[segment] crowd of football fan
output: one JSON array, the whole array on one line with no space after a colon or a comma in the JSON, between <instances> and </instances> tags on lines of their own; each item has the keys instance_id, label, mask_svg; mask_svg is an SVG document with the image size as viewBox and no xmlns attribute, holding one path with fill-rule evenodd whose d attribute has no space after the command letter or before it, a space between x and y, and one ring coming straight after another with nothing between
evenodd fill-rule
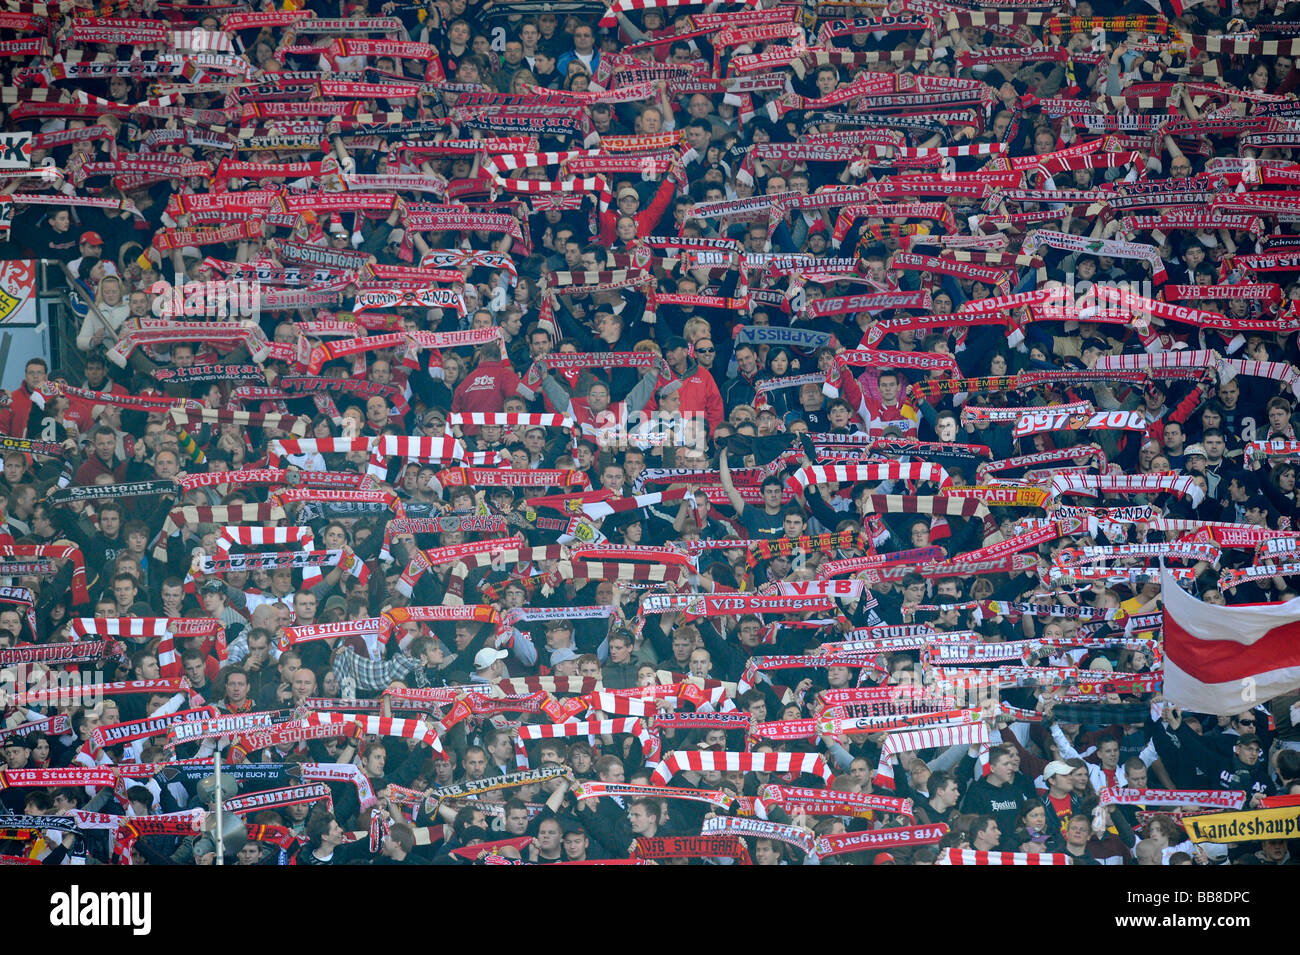
<instances>
[{"instance_id":1,"label":"crowd of football fan","mask_svg":"<svg viewBox=\"0 0 1300 955\"><path fill-rule=\"evenodd\" d=\"M1300 36L1300 5L1243 0L1189 4L1181 15L1140 2L796 4L801 32L724 44L708 15L733 12L738 32L778 5L595 4L306 2L314 18L395 18L400 39L435 49L435 60L346 48L365 31L298 29L310 19L226 30L225 18L250 7L136 1L51 14L46 48L5 58L4 131L37 134L32 160L62 173L0 180L13 213L0 259L36 260L72 310L56 363L9 359L0 433L12 439L0 478L7 560L49 564L9 578L0 609L0 651L108 636L121 651L91 662L4 667L3 758L7 770L156 764L113 785L5 786L5 813L82 819L86 826L3 830L1 854L54 863L213 864L216 832L142 832L126 844L106 816L153 817L321 779L303 767L355 764L360 775L324 778L330 797L248 811L227 864L441 863L518 862L625 860L739 814L813 837L943 823L943 838L836 855L823 863L932 863L949 849L1062 854L1085 864L1294 864L1295 842L1185 842L1181 807L1100 799L1107 788L1243 791L1242 806L1300 792L1296 694L1217 716L1181 710L1140 680L1095 698L1013 680L983 712L989 746L960 742L895 754L885 732L749 735L755 726L827 716L826 691L935 682L931 664L914 648L830 666L761 670L751 659L807 654L875 626L967 632L988 643L1047 639L1029 663L1124 675L1159 673L1159 660L1120 643L1127 620L1160 612L1160 580L1127 572L1139 555L1081 583L1052 574L1061 549L1171 540L1145 523L1094 520L988 571L926 571L1023 531L1041 508L990 501L987 511L877 512L876 495L940 495L939 478L906 472L909 461L941 464L951 486L1037 484L1032 462L986 475L979 465L1080 446L1046 464L1051 472L1191 476L1198 494L1156 489L1083 503L1151 507L1165 517L1292 530L1299 512L1295 401L1281 368L1300 365L1292 311L1300 268L1250 272L1240 256L1294 252L1300 239L1284 206L1218 227L1167 228L1092 209L1095 199L987 199L972 190L888 192L855 217L801 198L918 173L962 184L1014 170L1026 190L1234 192L1286 182L1294 147L1249 145L1250 132L1284 133L1300 74L1291 55L1198 50L1187 36ZM1243 332L1155 317L1149 325L1066 318L963 325L942 321L972 303L1067 284L1072 303L1098 283L1219 289L1182 305L1242 320ZM860 575L831 612L641 611L651 593L788 594L831 560L932 548L914 562ZM170 287L237 277L290 296L290 308L263 297L254 339L154 337ZM144 75L160 45L77 41L76 18L137 18L231 37L249 72ZM272 544L228 537L238 518L176 520L177 513L274 503L282 515L248 522L308 527L334 563L203 573L199 564ZM820 754L829 772L675 767L668 786L722 793L704 800L582 793L584 783L649 787L666 752ZM211 777L216 738L180 743L167 732L115 744L95 730L211 705L219 715L272 714L273 724L222 736L223 780ZM1250 565L1251 551L1223 549L1221 564L1170 557L1209 604L1290 600L1299 572L1219 584L1223 570ZM662 548L691 560L579 577L576 553L475 561L474 542L513 536L512 547ZM1075 403L1140 413L1146 429L1014 431L996 409ZM363 271L391 286L432 261L463 275L463 310L404 299L365 311ZM344 730L255 746L249 736L348 708L370 716L425 721L437 737ZM1226 377L1212 365L1104 379L1087 373L1102 359L1200 350L1260 363L1269 370ZM79 672L85 684L184 677L187 685L57 705L22 701L35 681ZM457 458L275 448L273 441L377 437L456 438ZM501 182L574 180L546 151L593 150L628 142L594 189L509 189ZM554 725L545 711L483 706L539 690L570 717L640 720L577 736L520 735L520 726ZM419 225L431 181L443 202L514 218L519 234ZM353 82L336 115L275 113L293 83ZM357 335L500 332L434 348L396 340L348 353L329 323L356 320ZM240 174L240 166L325 160L364 198L317 205L322 170ZM302 492L297 473L365 474L390 503ZM786 480L807 467L873 462L905 466L884 480ZM953 393L918 382L1074 370L1004 389ZM816 862L796 841L745 835L754 864ZM189 197L267 191L308 197L300 207L203 206ZM128 618L215 618L221 630L160 633L129 631ZM284 630L375 618L388 629L298 642ZM236 476L129 493L130 484L287 466L279 483ZM698 689L608 711L594 694L689 685ZM174 178L112 163L179 156L210 171ZM552 486L474 479L483 469L576 473ZM673 728L672 710L749 716L741 726ZM291 297L330 284L346 261L363 261L332 300ZM198 233L251 218L263 228L196 247ZM1252 180L1220 158L1272 160L1280 178ZM254 417L175 416L162 406L177 399ZM568 415L571 426L473 422L498 415ZM860 808L855 795L910 797L910 812ZM1080 245L1021 247L1036 228L1077 236ZM1122 243L1150 243L1163 264L1105 253ZM579 112L573 132L538 121L546 105ZM303 372L337 384L309 393L278 388ZM437 534L385 526L399 517L448 521ZM563 352L651 358L546 365ZM525 145L439 150L437 144L506 137ZM259 377L216 381L206 370L251 365ZM871 347L894 358L853 366L839 356ZM823 802L781 799L781 786L822 789ZM1115 642L1070 647L1100 620ZM1224 124L1164 132L1150 117ZM827 299L878 295L860 309L827 307ZM909 250L938 256L920 269L895 264ZM917 151L913 162L880 147L882 135ZM1060 153L1118 161L1017 162ZM492 150L535 155L518 173ZM363 85L419 85L389 100ZM1228 287L1272 285L1276 295L1234 296ZM403 608L479 607L459 618ZM940 319L933 329L901 326L918 311ZM118 631L76 627L90 617L123 622ZM1067 18L1146 18L1085 28ZM455 547L466 558L429 562L430 549ZM1069 153L1096 134L1123 143ZM6 43L42 34L6 23ZM297 345L326 359L308 372ZM636 508L590 508L639 495ZM290 142L314 123L315 146ZM571 496L560 510L529 499ZM1082 113L1121 120L1092 129ZM362 199L396 193L389 210ZM237 210L207 220L184 210ZM1228 120L1268 115L1247 130Z\"/></svg>"}]
</instances>

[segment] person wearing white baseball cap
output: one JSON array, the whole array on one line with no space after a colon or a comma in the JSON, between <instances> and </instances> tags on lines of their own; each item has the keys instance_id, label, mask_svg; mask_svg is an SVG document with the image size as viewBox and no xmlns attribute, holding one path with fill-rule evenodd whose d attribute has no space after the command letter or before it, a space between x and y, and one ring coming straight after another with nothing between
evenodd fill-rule
<instances>
[{"instance_id":1,"label":"person wearing white baseball cap","mask_svg":"<svg viewBox=\"0 0 1300 955\"><path fill-rule=\"evenodd\" d=\"M1048 818L1046 827L1047 831L1053 833L1064 832L1065 824L1074 812L1072 800L1073 787L1070 778L1072 767L1062 760L1052 760L1043 770L1042 777L1048 788L1043 800Z\"/></svg>"},{"instance_id":2,"label":"person wearing white baseball cap","mask_svg":"<svg viewBox=\"0 0 1300 955\"><path fill-rule=\"evenodd\" d=\"M475 655L474 662L475 671L471 678L475 682L494 683L509 676L504 660L508 655L508 650L485 647Z\"/></svg>"}]
</instances>

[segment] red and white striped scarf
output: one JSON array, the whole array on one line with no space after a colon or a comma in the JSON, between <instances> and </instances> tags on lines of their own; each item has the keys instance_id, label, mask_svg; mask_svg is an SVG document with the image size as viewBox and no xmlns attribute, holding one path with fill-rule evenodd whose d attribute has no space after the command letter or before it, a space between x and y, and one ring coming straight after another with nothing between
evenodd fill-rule
<instances>
[{"instance_id":1,"label":"red and white striped scarf","mask_svg":"<svg viewBox=\"0 0 1300 955\"><path fill-rule=\"evenodd\" d=\"M317 486L327 488L370 488L373 483L369 476L350 472L320 471L300 471L295 474L288 474L285 470L276 468L243 468L236 470L201 472L183 476L177 480L184 492L201 487L238 486L262 484L277 485L287 484L292 480L303 486Z\"/></svg>"},{"instance_id":2,"label":"red and white striped scarf","mask_svg":"<svg viewBox=\"0 0 1300 955\"><path fill-rule=\"evenodd\" d=\"M893 767L893 761L899 753L939 747L948 747L960 744L980 746L979 761L983 772L987 772L990 739L987 725L982 720L971 723L945 727L933 727L890 733L883 745L873 785L891 791L895 789Z\"/></svg>"},{"instance_id":3,"label":"red and white striped scarf","mask_svg":"<svg viewBox=\"0 0 1300 955\"><path fill-rule=\"evenodd\" d=\"M1075 473L1058 475L1054 477L1048 489L1050 497L1054 499L1066 494L1080 493L1107 494L1171 493L1191 498L1192 504L1198 506L1204 498L1204 492L1189 475L1178 475L1172 471L1146 474L1124 475L1102 475Z\"/></svg>"},{"instance_id":4,"label":"red and white striped scarf","mask_svg":"<svg viewBox=\"0 0 1300 955\"><path fill-rule=\"evenodd\" d=\"M575 423L569 415L554 414L492 413L473 412L469 413L452 413L447 416L447 426L463 425L490 426L533 426L563 428L573 428Z\"/></svg>"},{"instance_id":5,"label":"red and white striped scarf","mask_svg":"<svg viewBox=\"0 0 1300 955\"><path fill-rule=\"evenodd\" d=\"M1037 866L1054 865L1063 866L1073 864L1070 855L1063 853L1040 853L992 852L955 848L950 848L941 853L936 865L1022 865Z\"/></svg>"},{"instance_id":6,"label":"red and white striped scarf","mask_svg":"<svg viewBox=\"0 0 1300 955\"><path fill-rule=\"evenodd\" d=\"M365 714L324 713L308 713L303 722L303 726L332 726L339 728L346 723L354 722L360 724L363 734L411 739L429 744L437 754L444 752L436 731L423 719L394 718L374 716Z\"/></svg>"},{"instance_id":7,"label":"red and white striped scarf","mask_svg":"<svg viewBox=\"0 0 1300 955\"><path fill-rule=\"evenodd\" d=\"M254 546L301 544L307 547L314 547L314 532L310 526L266 527L238 526L225 526L220 529L216 545L218 550L229 551L233 545Z\"/></svg>"},{"instance_id":8,"label":"red and white striped scarf","mask_svg":"<svg viewBox=\"0 0 1300 955\"><path fill-rule=\"evenodd\" d=\"M820 596L807 597L799 596L765 595L753 593L729 593L707 594L683 593L663 594L653 593L645 595L640 608L641 613L665 613L680 611L698 616L736 615L750 613L799 613L811 611L827 611L833 606L828 598Z\"/></svg>"},{"instance_id":9,"label":"red and white striped scarf","mask_svg":"<svg viewBox=\"0 0 1300 955\"><path fill-rule=\"evenodd\" d=\"M689 801L701 802L727 810L735 803L735 798L722 790L702 790L673 787L583 781L574 785L571 791L574 797L579 800L604 797L668 799L681 799Z\"/></svg>"},{"instance_id":10,"label":"red and white striped scarf","mask_svg":"<svg viewBox=\"0 0 1300 955\"><path fill-rule=\"evenodd\" d=\"M196 506L190 505L174 508L170 511L154 543L153 555L156 560L167 560L166 542L170 536L189 524L208 523L221 525L242 522L273 523L285 517L284 509L273 502L253 504L238 504L211 506Z\"/></svg>"},{"instance_id":11,"label":"red and white striped scarf","mask_svg":"<svg viewBox=\"0 0 1300 955\"><path fill-rule=\"evenodd\" d=\"M838 575L852 573L871 568L883 568L899 566L911 566L944 560L944 553L942 548L936 546L837 560L823 561L818 568L818 579L827 579Z\"/></svg>"},{"instance_id":12,"label":"red and white striped scarf","mask_svg":"<svg viewBox=\"0 0 1300 955\"><path fill-rule=\"evenodd\" d=\"M805 773L819 775L825 780L828 787L833 784L834 776L821 754L781 752L768 753L673 751L666 754L662 762L656 766L651 779L653 785L666 785L678 772L757 772L780 773L795 776Z\"/></svg>"},{"instance_id":13,"label":"red and white striped scarf","mask_svg":"<svg viewBox=\"0 0 1300 955\"><path fill-rule=\"evenodd\" d=\"M673 566L692 567L694 563L689 556L669 547L662 547L610 544L606 543L596 546L574 546L569 550L573 560L601 560L607 558L615 562L634 561L643 561L668 564Z\"/></svg>"},{"instance_id":14,"label":"red and white striped scarf","mask_svg":"<svg viewBox=\"0 0 1300 955\"><path fill-rule=\"evenodd\" d=\"M300 437L305 433L307 423L296 416L225 409L198 408L194 409L172 408L170 412L174 423L181 426L232 424L237 425L242 429L251 428L273 428Z\"/></svg>"},{"instance_id":15,"label":"red and white striped scarf","mask_svg":"<svg viewBox=\"0 0 1300 955\"><path fill-rule=\"evenodd\" d=\"M105 660L125 655L121 644L113 641L74 641L66 643L40 643L30 647L15 647L10 650L0 650L0 667L15 667L19 664L32 663L54 664L67 663L89 663L93 660Z\"/></svg>"},{"instance_id":16,"label":"red and white striped scarf","mask_svg":"<svg viewBox=\"0 0 1300 955\"><path fill-rule=\"evenodd\" d=\"M343 454L368 451L375 439L368 437L349 438L275 439L268 443L268 467L281 468L281 457L286 456L296 456L314 454Z\"/></svg>"},{"instance_id":17,"label":"red and white striped scarf","mask_svg":"<svg viewBox=\"0 0 1300 955\"><path fill-rule=\"evenodd\" d=\"M604 735L629 734L641 741L643 758L648 762L657 760L660 754L661 746L657 733L647 728L642 718L629 718L590 720L550 724L533 724L520 726L515 744L516 763L519 768L526 769L529 765L528 756L524 744L526 740L580 736L594 737ZM590 795L604 795L613 793L593 792Z\"/></svg>"},{"instance_id":18,"label":"red and white striped scarf","mask_svg":"<svg viewBox=\"0 0 1300 955\"><path fill-rule=\"evenodd\" d=\"M802 468L787 479L787 486L794 494L802 494L803 490L811 484L846 482L880 483L885 481L936 482L944 489L953 483L947 471L940 465L930 462L890 463L885 464L813 466Z\"/></svg>"}]
</instances>

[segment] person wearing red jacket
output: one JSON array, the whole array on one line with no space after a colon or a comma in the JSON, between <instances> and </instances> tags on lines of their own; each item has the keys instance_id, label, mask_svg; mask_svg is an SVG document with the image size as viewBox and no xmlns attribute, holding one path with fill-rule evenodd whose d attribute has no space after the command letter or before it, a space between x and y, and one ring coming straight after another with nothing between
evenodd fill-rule
<instances>
[{"instance_id":1,"label":"person wearing red jacket","mask_svg":"<svg viewBox=\"0 0 1300 955\"><path fill-rule=\"evenodd\" d=\"M710 435L722 423L724 416L724 405L719 391L713 377L690 358L687 343L681 336L674 336L666 342L665 357L677 380L665 386L664 391L676 390L680 399L680 409L683 416L703 414L708 421Z\"/></svg>"},{"instance_id":2,"label":"person wearing red jacket","mask_svg":"<svg viewBox=\"0 0 1300 955\"><path fill-rule=\"evenodd\" d=\"M637 237L651 235L672 201L676 192L677 180L672 171L665 175L649 207L639 212L640 196L636 189L626 185L618 191L615 203L601 214L598 240L601 245L611 246L617 238L616 226L621 217L628 216L635 220Z\"/></svg>"},{"instance_id":3,"label":"person wearing red jacket","mask_svg":"<svg viewBox=\"0 0 1300 955\"><path fill-rule=\"evenodd\" d=\"M39 393L48 380L48 366L43 358L32 358L26 363L24 380L22 384L7 395L7 407L0 407L0 434L16 437L27 437L29 425L34 409L44 409L45 397Z\"/></svg>"},{"instance_id":4,"label":"person wearing red jacket","mask_svg":"<svg viewBox=\"0 0 1300 955\"><path fill-rule=\"evenodd\" d=\"M457 386L453 396L452 412L457 413L500 413L506 398L516 395L520 382L509 361L502 359L500 345L496 342L491 342L480 347L476 353L477 362L474 368ZM477 434L479 426L465 425L462 432L469 437Z\"/></svg>"}]
</instances>

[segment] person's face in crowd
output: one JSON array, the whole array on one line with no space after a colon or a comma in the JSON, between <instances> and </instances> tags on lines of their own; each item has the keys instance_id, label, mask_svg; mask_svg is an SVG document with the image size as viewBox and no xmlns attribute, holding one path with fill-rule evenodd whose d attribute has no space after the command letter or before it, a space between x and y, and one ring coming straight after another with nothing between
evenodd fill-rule
<instances>
[{"instance_id":1,"label":"person's face in crowd","mask_svg":"<svg viewBox=\"0 0 1300 955\"><path fill-rule=\"evenodd\" d=\"M589 845L589 837L582 831L573 831L563 835L563 847L566 858L572 861L581 861L586 859L586 855Z\"/></svg>"},{"instance_id":2,"label":"person's face in crowd","mask_svg":"<svg viewBox=\"0 0 1300 955\"><path fill-rule=\"evenodd\" d=\"M649 107L641 112L639 119L642 133L649 135L656 135L663 131L663 119L662 115L656 107Z\"/></svg>"},{"instance_id":3,"label":"person's face in crowd","mask_svg":"<svg viewBox=\"0 0 1300 955\"><path fill-rule=\"evenodd\" d=\"M313 671L300 666L293 674L290 683L292 690L294 703L298 704L316 694L317 680Z\"/></svg>"},{"instance_id":4,"label":"person's face in crowd","mask_svg":"<svg viewBox=\"0 0 1300 955\"><path fill-rule=\"evenodd\" d=\"M1066 840L1069 847L1073 849L1083 849L1087 844L1091 836L1091 828L1088 820L1083 818L1075 818L1070 821L1067 828Z\"/></svg>"},{"instance_id":5,"label":"person's face in crowd","mask_svg":"<svg viewBox=\"0 0 1300 955\"><path fill-rule=\"evenodd\" d=\"M136 668L137 678L145 680L158 678L160 671L157 658L152 656L147 656L140 660Z\"/></svg>"},{"instance_id":6,"label":"person's face in crowd","mask_svg":"<svg viewBox=\"0 0 1300 955\"><path fill-rule=\"evenodd\" d=\"M111 465L114 459L116 450L116 440L112 435L106 434L96 434L93 440L93 445L96 456L104 463Z\"/></svg>"},{"instance_id":7,"label":"person's face in crowd","mask_svg":"<svg viewBox=\"0 0 1300 955\"><path fill-rule=\"evenodd\" d=\"M478 751L468 751L464 757L463 766L467 777L471 779L479 779L484 777L487 771L488 761L486 754Z\"/></svg>"},{"instance_id":8,"label":"person's face in crowd","mask_svg":"<svg viewBox=\"0 0 1300 955\"><path fill-rule=\"evenodd\" d=\"M246 669L259 670L264 667L269 658L269 639L264 635L250 636L247 641L248 654L244 662Z\"/></svg>"},{"instance_id":9,"label":"person's face in crowd","mask_svg":"<svg viewBox=\"0 0 1300 955\"><path fill-rule=\"evenodd\" d=\"M16 770L25 768L30 760L31 750L24 746L4 746L2 755L7 768L11 770Z\"/></svg>"},{"instance_id":10,"label":"person's face in crowd","mask_svg":"<svg viewBox=\"0 0 1300 955\"><path fill-rule=\"evenodd\" d=\"M1015 765L1013 759L1008 755L1002 755L991 764L989 773L1004 785L1009 784L1013 781L1015 774Z\"/></svg>"},{"instance_id":11,"label":"person's face in crowd","mask_svg":"<svg viewBox=\"0 0 1300 955\"><path fill-rule=\"evenodd\" d=\"M226 700L232 704L239 704L248 698L249 684L247 676L241 673L233 673L228 676L226 683Z\"/></svg>"},{"instance_id":12,"label":"person's face in crowd","mask_svg":"<svg viewBox=\"0 0 1300 955\"><path fill-rule=\"evenodd\" d=\"M277 568L270 574L271 589L272 593L278 596L284 596L288 594L292 587L292 571L287 568ZM314 595L312 595L313 602L314 604Z\"/></svg>"},{"instance_id":13,"label":"person's face in crowd","mask_svg":"<svg viewBox=\"0 0 1300 955\"><path fill-rule=\"evenodd\" d=\"M634 836L646 836L651 835L654 824L654 819L643 805L633 805L628 809L627 816Z\"/></svg>"},{"instance_id":14,"label":"person's face in crowd","mask_svg":"<svg viewBox=\"0 0 1300 955\"><path fill-rule=\"evenodd\" d=\"M317 605L317 597L309 591L300 591L294 595L294 610L296 620L301 623L310 623L315 620Z\"/></svg>"},{"instance_id":15,"label":"person's face in crowd","mask_svg":"<svg viewBox=\"0 0 1300 955\"><path fill-rule=\"evenodd\" d=\"M138 589L134 583L128 580L122 580L113 582L113 591L115 600L120 608L124 608L128 607L134 602Z\"/></svg>"},{"instance_id":16,"label":"person's face in crowd","mask_svg":"<svg viewBox=\"0 0 1300 955\"><path fill-rule=\"evenodd\" d=\"M183 668L185 676L193 686L201 686L206 684L206 672L205 665L202 659L190 659L183 662Z\"/></svg>"},{"instance_id":17,"label":"person's face in crowd","mask_svg":"<svg viewBox=\"0 0 1300 955\"><path fill-rule=\"evenodd\" d=\"M553 819L546 819L539 825L536 844L541 855L546 858L554 858L561 848L561 825Z\"/></svg>"},{"instance_id":18,"label":"person's face in crowd","mask_svg":"<svg viewBox=\"0 0 1300 955\"><path fill-rule=\"evenodd\" d=\"M757 839L754 844L753 859L755 865L766 866L780 865L780 852L774 840L764 839Z\"/></svg>"},{"instance_id":19,"label":"person's face in crowd","mask_svg":"<svg viewBox=\"0 0 1300 955\"><path fill-rule=\"evenodd\" d=\"M293 677L296 672L301 668L301 660L296 654L290 653L282 653L277 662L277 667L280 678L283 682L292 685Z\"/></svg>"},{"instance_id":20,"label":"person's face in crowd","mask_svg":"<svg viewBox=\"0 0 1300 955\"><path fill-rule=\"evenodd\" d=\"M972 847L978 851L995 851L1001 837L1001 832L995 819L990 818L984 828L977 832Z\"/></svg>"},{"instance_id":21,"label":"person's face in crowd","mask_svg":"<svg viewBox=\"0 0 1300 955\"><path fill-rule=\"evenodd\" d=\"M475 637L477 628L473 627L467 623L457 623L454 632L454 641L457 652L464 652L469 646Z\"/></svg>"},{"instance_id":22,"label":"person's face in crowd","mask_svg":"<svg viewBox=\"0 0 1300 955\"><path fill-rule=\"evenodd\" d=\"M1077 767L1070 772L1069 777L1074 791L1080 793L1084 792L1088 789L1089 783L1089 777L1088 770L1084 767Z\"/></svg>"},{"instance_id":23,"label":"person's face in crowd","mask_svg":"<svg viewBox=\"0 0 1300 955\"><path fill-rule=\"evenodd\" d=\"M1257 741L1253 741L1246 743L1239 743L1234 748L1234 753L1238 760L1244 765L1250 767L1255 765L1259 760L1261 753L1261 747Z\"/></svg>"},{"instance_id":24,"label":"person's face in crowd","mask_svg":"<svg viewBox=\"0 0 1300 955\"><path fill-rule=\"evenodd\" d=\"M379 429L385 427L389 420L389 408L387 399L381 396L376 395L370 397L366 403L366 421L372 428Z\"/></svg>"},{"instance_id":25,"label":"person's face in crowd","mask_svg":"<svg viewBox=\"0 0 1300 955\"><path fill-rule=\"evenodd\" d=\"M705 678L709 677L711 669L712 663L710 656L707 651L700 649L692 651L689 661L690 675L698 677Z\"/></svg>"},{"instance_id":26,"label":"person's face in crowd","mask_svg":"<svg viewBox=\"0 0 1300 955\"><path fill-rule=\"evenodd\" d=\"M951 416L945 416L940 418L936 427L936 433L940 441L945 442L956 442L958 434L958 427L956 419Z\"/></svg>"}]
</instances>

